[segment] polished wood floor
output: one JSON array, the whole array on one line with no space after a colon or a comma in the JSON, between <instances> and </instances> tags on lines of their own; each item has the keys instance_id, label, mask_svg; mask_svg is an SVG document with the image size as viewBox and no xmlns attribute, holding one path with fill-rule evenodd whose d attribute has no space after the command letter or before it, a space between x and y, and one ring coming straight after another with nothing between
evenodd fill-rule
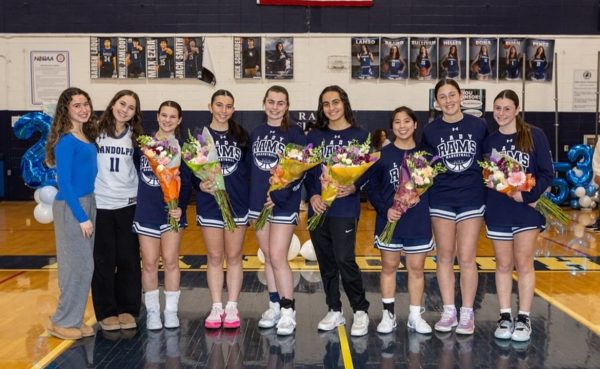
<instances>
[{"instance_id":1,"label":"polished wood floor","mask_svg":"<svg viewBox=\"0 0 600 369\"><path fill-rule=\"evenodd\" d=\"M53 259L55 249L52 225L41 225L33 219L34 203L20 202L0 202L0 308L3 316L0 322L0 368L42 368L49 364L73 343L48 337L45 331L48 317L54 310L57 300L57 276ZM600 252L597 235L584 229L584 225L593 223L594 215L588 212L572 212L573 223L565 229L550 228L539 237L536 262L537 294L555 308L563 312L595 334L600 335ZM378 251L372 247L374 220L374 212L364 204L357 235L357 254L365 271L378 271ZM192 264L185 261L206 254L199 228L194 225L193 216L195 210L191 206L188 211L190 227L185 230L181 247L182 263L188 266ZM479 268L485 272L493 271L493 248L482 232L478 253ZM248 270L260 269L256 256L257 244L253 232L248 231L244 246L245 264ZM296 233L302 243L310 238L306 229L306 213L303 214ZM292 263L296 270L316 270L314 263L306 263L300 255ZM85 319L90 323L95 322L90 302ZM436 267L432 259L427 262L431 271Z\"/></svg>"}]
</instances>

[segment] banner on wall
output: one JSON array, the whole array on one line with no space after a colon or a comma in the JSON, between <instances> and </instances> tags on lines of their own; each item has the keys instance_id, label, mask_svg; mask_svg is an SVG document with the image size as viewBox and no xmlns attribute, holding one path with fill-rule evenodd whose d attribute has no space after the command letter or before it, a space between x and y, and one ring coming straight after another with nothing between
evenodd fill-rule
<instances>
[{"instance_id":1,"label":"banner on wall","mask_svg":"<svg viewBox=\"0 0 600 369\"><path fill-rule=\"evenodd\" d=\"M485 111L486 93L486 89L470 89L462 89L463 99L461 102L461 111L465 114L469 114L478 117L483 117ZM435 98L434 89L429 89L429 114L428 123L442 115L442 111Z\"/></svg>"},{"instance_id":2,"label":"banner on wall","mask_svg":"<svg viewBox=\"0 0 600 369\"><path fill-rule=\"evenodd\" d=\"M146 39L138 37L120 37L118 40L118 52L119 78L135 78L142 79L146 77Z\"/></svg>"},{"instance_id":3,"label":"banner on wall","mask_svg":"<svg viewBox=\"0 0 600 369\"><path fill-rule=\"evenodd\" d=\"M265 77L268 79L293 79L293 37L265 37Z\"/></svg>"},{"instance_id":4,"label":"banner on wall","mask_svg":"<svg viewBox=\"0 0 600 369\"><path fill-rule=\"evenodd\" d=\"M525 38L500 38L499 43L499 60L498 75L500 80L515 81L520 81L522 78L522 69L524 60L525 44Z\"/></svg>"},{"instance_id":5,"label":"banner on wall","mask_svg":"<svg viewBox=\"0 0 600 369\"><path fill-rule=\"evenodd\" d=\"M466 38L439 38L439 49L438 53L439 55L438 72L439 78L446 78L453 79L458 81L466 79Z\"/></svg>"},{"instance_id":6,"label":"banner on wall","mask_svg":"<svg viewBox=\"0 0 600 369\"><path fill-rule=\"evenodd\" d=\"M31 104L33 105L41 105L48 102L55 102L60 93L70 86L69 61L69 51L30 51Z\"/></svg>"},{"instance_id":7,"label":"banner on wall","mask_svg":"<svg viewBox=\"0 0 600 369\"><path fill-rule=\"evenodd\" d=\"M361 79L361 80L377 78L379 77L379 37L352 37L351 40L352 68L351 66L352 79Z\"/></svg>"},{"instance_id":8,"label":"banner on wall","mask_svg":"<svg viewBox=\"0 0 600 369\"><path fill-rule=\"evenodd\" d=\"M420 80L424 81L437 79L437 39L434 37L427 38L415 37L410 39L410 56L411 60L410 65L410 78L414 80Z\"/></svg>"},{"instance_id":9,"label":"banner on wall","mask_svg":"<svg viewBox=\"0 0 600 369\"><path fill-rule=\"evenodd\" d=\"M548 82L552 81L554 58L554 47L555 43L554 40L542 39L527 39L526 64L526 80L531 81Z\"/></svg>"},{"instance_id":10,"label":"banner on wall","mask_svg":"<svg viewBox=\"0 0 600 369\"><path fill-rule=\"evenodd\" d=\"M380 78L391 80L406 80L408 77L408 67L407 63L408 57L408 37L403 37L395 38L381 37L380 72Z\"/></svg>"},{"instance_id":11,"label":"banner on wall","mask_svg":"<svg viewBox=\"0 0 600 369\"><path fill-rule=\"evenodd\" d=\"M358 7L373 6L373 0L257 0L257 5L280 5L303 6L335 6L344 7L353 6Z\"/></svg>"},{"instance_id":12,"label":"banner on wall","mask_svg":"<svg viewBox=\"0 0 600 369\"><path fill-rule=\"evenodd\" d=\"M147 73L147 78L152 79L175 79L175 37L160 37L158 38L146 38L146 45ZM181 72L182 58L178 59L178 66ZM182 45L178 43L179 50L182 55L183 52Z\"/></svg>"},{"instance_id":13,"label":"banner on wall","mask_svg":"<svg viewBox=\"0 0 600 369\"><path fill-rule=\"evenodd\" d=\"M234 51L234 79L261 79L262 75L261 50L261 38L258 36L250 36L248 37L234 37L233 41Z\"/></svg>"},{"instance_id":14,"label":"banner on wall","mask_svg":"<svg viewBox=\"0 0 600 369\"><path fill-rule=\"evenodd\" d=\"M495 80L497 77L497 39L488 37L473 37L469 39L469 53L470 57L469 62L469 73L470 79L480 80L478 81Z\"/></svg>"},{"instance_id":15,"label":"banner on wall","mask_svg":"<svg viewBox=\"0 0 600 369\"><path fill-rule=\"evenodd\" d=\"M118 74L117 63L117 51L118 37L90 37L90 77L93 79L117 78Z\"/></svg>"}]
</instances>

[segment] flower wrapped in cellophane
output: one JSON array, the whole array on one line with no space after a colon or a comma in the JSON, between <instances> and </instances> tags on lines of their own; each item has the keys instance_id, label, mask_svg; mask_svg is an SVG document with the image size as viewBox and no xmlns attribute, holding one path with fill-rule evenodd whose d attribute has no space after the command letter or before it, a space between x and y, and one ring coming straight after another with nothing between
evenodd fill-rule
<instances>
[{"instance_id":1,"label":"flower wrapped in cellophane","mask_svg":"<svg viewBox=\"0 0 600 369\"><path fill-rule=\"evenodd\" d=\"M437 175L447 170L442 163L432 164L438 159L437 157L427 158L430 154L425 151L418 151L413 153L405 155L400 171L401 173L398 185L393 199L392 209L400 212L402 216L411 208L418 204L420 200L420 196L432 186ZM397 221L391 222L388 221L382 232L378 237L380 242L387 244L391 242L397 223Z\"/></svg>"},{"instance_id":2,"label":"flower wrapped in cellophane","mask_svg":"<svg viewBox=\"0 0 600 369\"><path fill-rule=\"evenodd\" d=\"M338 190L338 186L349 186L353 184L379 159L380 153L370 153L370 135L363 144L359 144L356 140L351 141L345 146L341 146L335 149L325 165L322 166L321 185L321 196L323 201L329 208L337 196ZM320 225L324 218L326 211L320 214L313 214L308 220L308 230L314 230Z\"/></svg>"},{"instance_id":3,"label":"flower wrapped in cellophane","mask_svg":"<svg viewBox=\"0 0 600 369\"><path fill-rule=\"evenodd\" d=\"M220 164L217 150L212 136L205 126L201 134L194 137L189 132L188 137L182 148L182 152L183 160L197 178L203 181L210 180L214 181L214 190L213 195L221 212L223 218L225 230L233 231L236 227L229 197L226 191L222 169Z\"/></svg>"},{"instance_id":4,"label":"flower wrapped in cellophane","mask_svg":"<svg viewBox=\"0 0 600 369\"><path fill-rule=\"evenodd\" d=\"M494 190L505 194L510 197L517 192L529 192L535 186L536 182L531 173L526 173L525 168L510 156L499 152L494 149L490 155L485 160L478 162L483 171L483 180L487 187ZM542 194L536 202L535 209L541 213L546 219L550 218L554 218L562 224L567 224L569 219L562 209Z\"/></svg>"},{"instance_id":5,"label":"flower wrapped in cellophane","mask_svg":"<svg viewBox=\"0 0 600 369\"><path fill-rule=\"evenodd\" d=\"M179 195L181 187L181 180L179 174L179 169L181 161L180 151L178 142L174 137L169 140L160 140L152 136L146 135L140 135L137 140L140 146L141 151L147 159L153 172L158 180L163 194L163 198L167 206L169 213L167 221L174 231L179 232L179 222L171 216L170 211L176 209L178 206Z\"/></svg>"},{"instance_id":6,"label":"flower wrapped in cellophane","mask_svg":"<svg viewBox=\"0 0 600 369\"><path fill-rule=\"evenodd\" d=\"M282 153L279 154L279 161L277 166L271 170L271 176L269 180L270 186L267 193L285 188L295 181L299 179L309 170L319 164L323 161L322 154L322 146L316 147L309 143L306 147L292 143L288 143L285 147ZM263 228L272 212L272 208L264 206L255 223L255 229L259 230Z\"/></svg>"}]
</instances>

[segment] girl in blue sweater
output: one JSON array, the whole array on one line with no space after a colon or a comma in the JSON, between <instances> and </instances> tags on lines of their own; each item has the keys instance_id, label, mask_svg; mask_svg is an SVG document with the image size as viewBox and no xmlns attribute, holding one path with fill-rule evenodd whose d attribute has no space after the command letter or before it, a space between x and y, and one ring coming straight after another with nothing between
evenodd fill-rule
<instances>
[{"instance_id":1,"label":"girl in blue sweater","mask_svg":"<svg viewBox=\"0 0 600 369\"><path fill-rule=\"evenodd\" d=\"M493 242L496 259L496 271L495 275L497 292L500 308L500 318L494 336L500 339L511 339L517 341L526 341L530 339L531 327L529 317L535 288L534 255L537 237L545 225L545 219L535 208L535 203L550 185L553 178L553 165L548 140L542 131L525 123L520 116L518 95L513 90L504 90L498 94L494 101L494 118L499 126L498 131L494 132L483 143L483 154L489 154L494 150L509 156L521 164L527 173L531 173L537 182L530 192L515 192L511 197L488 188L485 217L487 228L487 235ZM518 278L519 312L513 324L511 310L511 301L513 280L512 273L516 266Z\"/></svg>"}]
</instances>

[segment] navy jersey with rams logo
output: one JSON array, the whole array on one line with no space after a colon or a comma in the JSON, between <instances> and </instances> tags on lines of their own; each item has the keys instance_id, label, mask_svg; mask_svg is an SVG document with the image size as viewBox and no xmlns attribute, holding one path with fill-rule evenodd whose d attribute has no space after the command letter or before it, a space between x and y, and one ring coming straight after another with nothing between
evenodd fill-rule
<instances>
[{"instance_id":1,"label":"navy jersey with rams logo","mask_svg":"<svg viewBox=\"0 0 600 369\"><path fill-rule=\"evenodd\" d=\"M276 167L279 161L278 154L283 152L285 146L289 143L295 143L304 146L306 143L306 138L301 128L291 122L287 130L281 128L263 124L255 128L252 132L249 140L251 180L250 187L250 216L258 215L262 209L265 203L272 169ZM275 205L273 212L273 216L278 216L278 212L287 213L297 212L300 204L300 183L281 190L275 191L270 195Z\"/></svg>"},{"instance_id":2,"label":"navy jersey with rams logo","mask_svg":"<svg viewBox=\"0 0 600 369\"><path fill-rule=\"evenodd\" d=\"M495 150L509 156L521 164L527 173L531 173L536 180L536 184L530 192L521 192L524 202L517 202L506 195L488 188L487 193L485 220L489 226L516 227L543 226L546 222L544 216L528 204L537 201L551 184L554 177L552 158L548 141L542 130L531 126L531 131L534 147L533 152L523 152L517 149L516 143L517 137L516 133L508 135L503 134L499 131L492 133L483 143L483 153L488 154Z\"/></svg>"},{"instance_id":3,"label":"navy jersey with rams logo","mask_svg":"<svg viewBox=\"0 0 600 369\"><path fill-rule=\"evenodd\" d=\"M433 148L435 154L439 156L447 171L438 175L430 191L430 203L432 207L440 206L450 206L455 207L484 205L484 188L481 169L476 161L482 160L482 143L487 134L486 122L469 114L464 114L463 119L455 123L447 123L440 117L424 127L422 137L423 143Z\"/></svg>"}]
</instances>

